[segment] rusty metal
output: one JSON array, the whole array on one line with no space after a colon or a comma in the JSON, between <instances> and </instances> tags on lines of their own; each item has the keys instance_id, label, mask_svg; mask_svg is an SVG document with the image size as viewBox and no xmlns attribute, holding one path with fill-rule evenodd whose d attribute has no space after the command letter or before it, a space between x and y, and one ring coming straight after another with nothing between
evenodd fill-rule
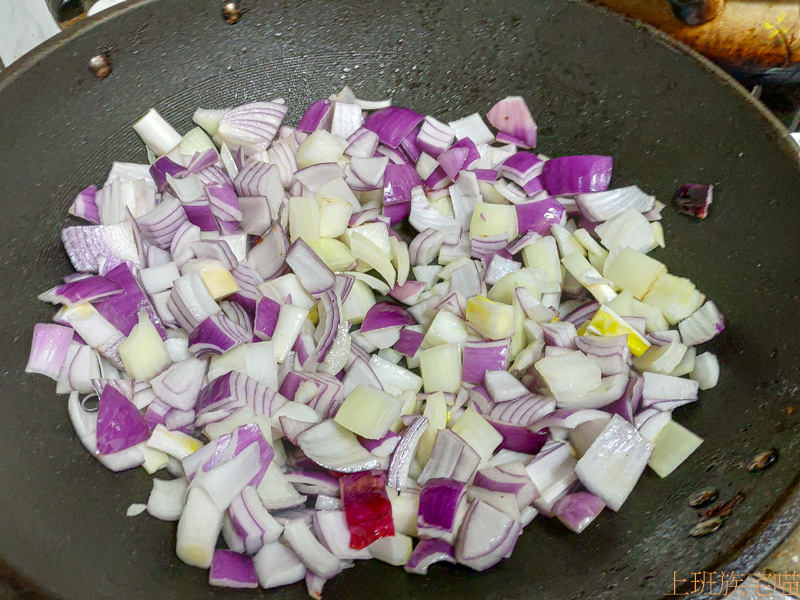
<instances>
[{"instance_id":1,"label":"rusty metal","mask_svg":"<svg viewBox=\"0 0 800 600\"><path fill-rule=\"evenodd\" d=\"M735 75L749 81L780 82L800 79L800 4L795 2L770 0L754 2L750 0L647 0L591 0L614 11L655 26L704 55ZM708 22L696 25L687 24L689 9L699 7L700 18L705 19L713 15ZM675 14L684 15L684 21Z\"/></svg>"},{"instance_id":2,"label":"rusty metal","mask_svg":"<svg viewBox=\"0 0 800 600\"><path fill-rule=\"evenodd\" d=\"M689 25L697 25L709 22L715 19L722 11L725 4L725 0L669 0L672 6L673 12L677 18Z\"/></svg>"}]
</instances>

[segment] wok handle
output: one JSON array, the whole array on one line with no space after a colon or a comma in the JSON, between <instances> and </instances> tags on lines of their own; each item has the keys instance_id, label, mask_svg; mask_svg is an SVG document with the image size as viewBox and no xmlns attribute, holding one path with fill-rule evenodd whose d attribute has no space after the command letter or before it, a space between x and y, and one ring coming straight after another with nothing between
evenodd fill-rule
<instances>
[{"instance_id":1,"label":"wok handle","mask_svg":"<svg viewBox=\"0 0 800 600\"><path fill-rule=\"evenodd\" d=\"M723 10L725 4L725 0L669 0L676 18L689 25L698 25L710 22L716 18Z\"/></svg>"}]
</instances>

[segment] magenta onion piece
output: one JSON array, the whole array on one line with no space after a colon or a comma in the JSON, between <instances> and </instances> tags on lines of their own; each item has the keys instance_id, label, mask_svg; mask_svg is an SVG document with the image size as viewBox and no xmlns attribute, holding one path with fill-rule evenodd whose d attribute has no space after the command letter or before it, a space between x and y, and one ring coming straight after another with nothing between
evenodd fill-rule
<instances>
[{"instance_id":1,"label":"magenta onion piece","mask_svg":"<svg viewBox=\"0 0 800 600\"><path fill-rule=\"evenodd\" d=\"M122 451L132 447L150 438L150 430L143 417L129 399L124 396L113 386L106 386L100 398L97 414L97 452L100 456Z\"/></svg>"},{"instance_id":2,"label":"magenta onion piece","mask_svg":"<svg viewBox=\"0 0 800 600\"><path fill-rule=\"evenodd\" d=\"M434 158L438 157L451 146L455 138L455 133L452 128L432 117L429 116L424 119L416 136L413 142L413 150L416 150L417 158L410 157L416 161L421 150ZM404 141L410 139L408 135Z\"/></svg>"},{"instance_id":3,"label":"magenta onion piece","mask_svg":"<svg viewBox=\"0 0 800 600\"><path fill-rule=\"evenodd\" d=\"M570 530L576 533L581 533L602 511L605 507L605 502L596 496L588 492L577 492L563 497L556 502L553 509L556 518Z\"/></svg>"},{"instance_id":4,"label":"magenta onion piece","mask_svg":"<svg viewBox=\"0 0 800 600\"><path fill-rule=\"evenodd\" d=\"M413 325L417 323L413 318L406 310L399 306L388 302L379 302L371 307L365 316L360 330L363 333L389 328L399 328L408 325Z\"/></svg>"},{"instance_id":5,"label":"magenta onion piece","mask_svg":"<svg viewBox=\"0 0 800 600\"><path fill-rule=\"evenodd\" d=\"M555 199L550 198L542 200L531 202L520 203L515 205L517 216L519 232L522 233L532 231L541 235L548 235L553 224L562 225L566 222L566 211L563 206Z\"/></svg>"},{"instance_id":6,"label":"magenta onion piece","mask_svg":"<svg viewBox=\"0 0 800 600\"><path fill-rule=\"evenodd\" d=\"M269 341L274 333L280 311L281 305L270 298L263 297L258 300L255 309L255 316L253 325L254 335L260 339Z\"/></svg>"},{"instance_id":7,"label":"magenta onion piece","mask_svg":"<svg viewBox=\"0 0 800 600\"><path fill-rule=\"evenodd\" d=\"M121 292L123 288L108 278L101 276L92 276L62 284L40 296L40 300L63 304L69 306L85 302L93 302Z\"/></svg>"},{"instance_id":8,"label":"magenta onion piece","mask_svg":"<svg viewBox=\"0 0 800 600\"><path fill-rule=\"evenodd\" d=\"M265 281L281 275L286 265L286 260L289 250L289 243L284 231L279 226L274 226L265 234L260 242L250 250L247 256L250 267Z\"/></svg>"},{"instance_id":9,"label":"magenta onion piece","mask_svg":"<svg viewBox=\"0 0 800 600\"><path fill-rule=\"evenodd\" d=\"M413 357L417 352L421 346L424 334L404 327L400 332L400 338L398 341L393 347L397 352L409 357Z\"/></svg>"},{"instance_id":10,"label":"magenta onion piece","mask_svg":"<svg viewBox=\"0 0 800 600\"><path fill-rule=\"evenodd\" d=\"M404 568L406 572L421 575L427 575L430 566L438 562L448 562L452 564L456 563L453 546L440 539L422 539L417 545L411 555Z\"/></svg>"},{"instance_id":11,"label":"magenta onion piece","mask_svg":"<svg viewBox=\"0 0 800 600\"><path fill-rule=\"evenodd\" d=\"M250 408L258 415L271 416L286 403L287 399L276 391L238 371L231 371L211 381L200 391L195 406L197 413L197 425L201 426L224 419L237 409L246 406Z\"/></svg>"},{"instance_id":12,"label":"magenta onion piece","mask_svg":"<svg viewBox=\"0 0 800 600\"><path fill-rule=\"evenodd\" d=\"M606 417L606 413L602 411L593 409L558 409L548 415L542 419L536 421L530 427L531 431L540 431L547 428L556 427L567 429L572 429L585 422Z\"/></svg>"},{"instance_id":13,"label":"magenta onion piece","mask_svg":"<svg viewBox=\"0 0 800 600\"><path fill-rule=\"evenodd\" d=\"M459 173L465 165L469 152L468 148L460 147L453 147L439 155L438 159L442 170L451 181L455 181L458 177Z\"/></svg>"},{"instance_id":14,"label":"magenta onion piece","mask_svg":"<svg viewBox=\"0 0 800 600\"><path fill-rule=\"evenodd\" d=\"M94 308L124 334L128 335L138 322L138 312L144 309L162 339L166 339L166 331L157 312L142 290L138 281L127 265L123 264L114 268L106 274L106 278L114 283L122 289L122 293L109 296L102 300L94 303Z\"/></svg>"},{"instance_id":15,"label":"magenta onion piece","mask_svg":"<svg viewBox=\"0 0 800 600\"><path fill-rule=\"evenodd\" d=\"M521 510L537 498L539 494L521 462L512 462L477 471L473 484L486 490L508 494L512 494L516 497L518 506Z\"/></svg>"},{"instance_id":16,"label":"magenta onion piece","mask_svg":"<svg viewBox=\"0 0 800 600\"><path fill-rule=\"evenodd\" d=\"M230 550L215 550L209 573L209 583L214 586L242 589L253 589L258 587L258 580L251 555L234 552Z\"/></svg>"},{"instance_id":17,"label":"magenta onion piece","mask_svg":"<svg viewBox=\"0 0 800 600\"><path fill-rule=\"evenodd\" d=\"M219 313L204 319L192 332L189 337L189 351L193 353L199 358L204 358L211 354L222 354L241 344L249 342L251 337L242 327L232 321L223 314Z\"/></svg>"},{"instance_id":18,"label":"magenta onion piece","mask_svg":"<svg viewBox=\"0 0 800 600\"><path fill-rule=\"evenodd\" d=\"M43 374L56 381L65 363L74 332L71 328L56 324L39 323L35 325L32 344L28 362L26 368L26 372Z\"/></svg>"},{"instance_id":19,"label":"magenta onion piece","mask_svg":"<svg viewBox=\"0 0 800 600\"><path fill-rule=\"evenodd\" d=\"M263 278L250 266L244 264L240 264L231 270L231 274L239 287L239 291L228 297L229 301L238 303L254 315L256 311L257 302L263 296L257 287L264 282Z\"/></svg>"},{"instance_id":20,"label":"magenta onion piece","mask_svg":"<svg viewBox=\"0 0 800 600\"><path fill-rule=\"evenodd\" d=\"M348 145L345 151L345 155L353 157L370 157L374 156L378 147L380 141L377 134L362 127L357 130L347 138Z\"/></svg>"},{"instance_id":21,"label":"magenta onion piece","mask_svg":"<svg viewBox=\"0 0 800 600\"><path fill-rule=\"evenodd\" d=\"M208 232L217 232L219 229L219 225L215 216L207 199L203 198L194 202L183 204L183 209L189 222L198 227L201 231Z\"/></svg>"},{"instance_id":22,"label":"magenta onion piece","mask_svg":"<svg viewBox=\"0 0 800 600\"><path fill-rule=\"evenodd\" d=\"M523 98L516 95L516 97L508 97L500 101L491 108L487 114L487 120L502 133L506 133L519 145L530 148L535 147L537 139L537 127Z\"/></svg>"},{"instance_id":23,"label":"magenta onion piece","mask_svg":"<svg viewBox=\"0 0 800 600\"><path fill-rule=\"evenodd\" d=\"M462 169L468 169L475 161L479 160L481 155L474 142L469 137L465 137L453 144L451 148L455 149L459 148L463 148L467 150L466 158L462 166Z\"/></svg>"},{"instance_id":24,"label":"magenta onion piece","mask_svg":"<svg viewBox=\"0 0 800 600\"><path fill-rule=\"evenodd\" d=\"M324 361L336 338L341 320L340 313L340 301L332 291L327 291L321 295L320 300L321 310L320 321L315 332L315 336L318 340L315 349L315 357L318 362Z\"/></svg>"},{"instance_id":25,"label":"magenta onion piece","mask_svg":"<svg viewBox=\"0 0 800 600\"><path fill-rule=\"evenodd\" d=\"M610 184L612 169L612 158L607 156L566 156L546 161L543 168L542 176L545 189L553 196L568 194L578 194L592 192L601 192L607 190Z\"/></svg>"},{"instance_id":26,"label":"magenta onion piece","mask_svg":"<svg viewBox=\"0 0 800 600\"><path fill-rule=\"evenodd\" d=\"M530 429L519 425L514 425L494 420L489 417L486 420L504 437L499 446L500 449L505 449L530 454L534 454L540 450L548 439L548 433L530 431Z\"/></svg>"},{"instance_id":27,"label":"magenta onion piece","mask_svg":"<svg viewBox=\"0 0 800 600\"><path fill-rule=\"evenodd\" d=\"M237 427L231 433L220 436L193 453L185 457L182 462L187 478L190 482L201 473L207 473L214 469L222 466L235 458L253 444L257 445L260 464L260 468L248 484L258 486L273 458L274 452L265 439L258 425L252 423Z\"/></svg>"},{"instance_id":28,"label":"magenta onion piece","mask_svg":"<svg viewBox=\"0 0 800 600\"><path fill-rule=\"evenodd\" d=\"M69 214L83 219L95 225L100 225L100 217L96 198L98 191L97 186L92 185L80 192L68 210Z\"/></svg>"},{"instance_id":29,"label":"magenta onion piece","mask_svg":"<svg viewBox=\"0 0 800 600\"><path fill-rule=\"evenodd\" d=\"M450 479L428 479L424 484L420 493L417 525L420 539L441 539L450 544L454 543L466 506L466 483Z\"/></svg>"},{"instance_id":30,"label":"magenta onion piece","mask_svg":"<svg viewBox=\"0 0 800 600\"><path fill-rule=\"evenodd\" d=\"M130 224L123 223L115 225L106 225L67 227L62 230L61 235L63 245L68 256L75 269L80 272L93 273L98 272L98 262L101 258L112 259L122 262L128 261L140 267L139 253Z\"/></svg>"},{"instance_id":31,"label":"magenta onion piece","mask_svg":"<svg viewBox=\"0 0 800 600\"><path fill-rule=\"evenodd\" d=\"M322 99L311 103L298 123L297 130L308 133L321 129L327 129L330 123L332 108L332 103L328 100Z\"/></svg>"},{"instance_id":32,"label":"magenta onion piece","mask_svg":"<svg viewBox=\"0 0 800 600\"><path fill-rule=\"evenodd\" d=\"M233 229L235 230L238 226L238 222L242 220L243 216L236 192L232 184L215 184L205 186L206 193L212 213L221 222L234 222Z\"/></svg>"},{"instance_id":33,"label":"magenta onion piece","mask_svg":"<svg viewBox=\"0 0 800 600\"><path fill-rule=\"evenodd\" d=\"M297 436L308 429L316 423L301 421L286 416L282 416L278 418L283 433L287 440L289 440L292 444L297 445Z\"/></svg>"},{"instance_id":34,"label":"magenta onion piece","mask_svg":"<svg viewBox=\"0 0 800 600\"><path fill-rule=\"evenodd\" d=\"M151 388L156 397L162 402L174 408L186 411L193 409L203 383L207 368L207 364L203 361L196 359L190 358L174 364L165 371L150 381Z\"/></svg>"},{"instance_id":35,"label":"magenta onion piece","mask_svg":"<svg viewBox=\"0 0 800 600\"><path fill-rule=\"evenodd\" d=\"M137 223L144 239L157 247L165 250L169 249L173 238L180 227L189 220L184 206L176 197L164 200L155 208L137 219Z\"/></svg>"},{"instance_id":36,"label":"magenta onion piece","mask_svg":"<svg viewBox=\"0 0 800 600\"><path fill-rule=\"evenodd\" d=\"M380 458L389 458L395 451L401 439L400 435L390 430L386 435L379 439L370 439L359 436L359 442L372 454Z\"/></svg>"},{"instance_id":37,"label":"magenta onion piece","mask_svg":"<svg viewBox=\"0 0 800 600\"><path fill-rule=\"evenodd\" d=\"M559 321L557 322L540 324L544 334L544 338L546 345L555 346L563 348L576 349L576 338L578 338L577 332L575 327L572 323L565 321Z\"/></svg>"},{"instance_id":38,"label":"magenta onion piece","mask_svg":"<svg viewBox=\"0 0 800 600\"><path fill-rule=\"evenodd\" d=\"M303 494L335 496L339 494L339 483L337 478L329 474L322 471L286 470L284 474L286 480L295 486L299 492Z\"/></svg>"},{"instance_id":39,"label":"magenta onion piece","mask_svg":"<svg viewBox=\"0 0 800 600\"><path fill-rule=\"evenodd\" d=\"M393 106L376 111L367 117L364 124L365 128L376 133L382 143L392 148L397 148L400 144L423 119L423 116L408 108Z\"/></svg>"},{"instance_id":40,"label":"magenta onion piece","mask_svg":"<svg viewBox=\"0 0 800 600\"><path fill-rule=\"evenodd\" d=\"M463 356L462 379L468 383L477 384L482 383L486 371L503 370L508 369L508 364L510 345L510 340L505 339L494 341L469 341L464 345Z\"/></svg>"}]
</instances>

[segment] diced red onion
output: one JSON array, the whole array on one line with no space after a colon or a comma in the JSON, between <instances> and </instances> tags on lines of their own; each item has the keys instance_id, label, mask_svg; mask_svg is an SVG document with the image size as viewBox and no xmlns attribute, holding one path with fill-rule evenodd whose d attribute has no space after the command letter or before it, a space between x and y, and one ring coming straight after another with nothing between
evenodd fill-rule
<instances>
[{"instance_id":1,"label":"diced red onion","mask_svg":"<svg viewBox=\"0 0 800 600\"><path fill-rule=\"evenodd\" d=\"M282 228L275 226L269 230L258 244L251 249L247 256L249 265L261 277L266 280L279 276L284 270L289 249L289 242Z\"/></svg>"},{"instance_id":2,"label":"diced red onion","mask_svg":"<svg viewBox=\"0 0 800 600\"><path fill-rule=\"evenodd\" d=\"M367 117L364 124L365 128L376 133L382 143L393 148L397 148L405 137L423 120L423 116L407 108L391 106L377 111Z\"/></svg>"},{"instance_id":3,"label":"diced red onion","mask_svg":"<svg viewBox=\"0 0 800 600\"><path fill-rule=\"evenodd\" d=\"M56 381L67 358L68 351L74 333L71 328L55 324L38 323L34 328L33 338L28 362L25 370L29 373L37 373L45 375Z\"/></svg>"},{"instance_id":4,"label":"diced red onion","mask_svg":"<svg viewBox=\"0 0 800 600\"><path fill-rule=\"evenodd\" d=\"M430 566L438 562L448 562L455 565L456 561L453 546L440 539L422 539L416 546L404 568L406 572L421 575L427 575Z\"/></svg>"},{"instance_id":5,"label":"diced red onion","mask_svg":"<svg viewBox=\"0 0 800 600\"><path fill-rule=\"evenodd\" d=\"M428 479L424 484L420 493L417 525L420 538L425 539L441 539L450 544L454 543L460 525L466 511L466 483L450 479L440 479Z\"/></svg>"},{"instance_id":6,"label":"diced red onion","mask_svg":"<svg viewBox=\"0 0 800 600\"><path fill-rule=\"evenodd\" d=\"M417 446L422 435L427 429L429 422L426 417L419 417L402 432L400 441L390 460L387 479L388 486L399 491L406 489L408 476L412 461L414 458Z\"/></svg>"},{"instance_id":7,"label":"diced red onion","mask_svg":"<svg viewBox=\"0 0 800 600\"><path fill-rule=\"evenodd\" d=\"M578 194L575 198L576 203L581 213L587 220L595 222L606 221L629 209L633 209L641 213L646 213L655 207L655 198L645 193L637 185L612 190Z\"/></svg>"},{"instance_id":8,"label":"diced red onion","mask_svg":"<svg viewBox=\"0 0 800 600\"><path fill-rule=\"evenodd\" d=\"M722 314L712 301L707 301L704 305L678 324L682 343L687 346L692 346L704 343L714 338L725 329L725 320Z\"/></svg>"},{"instance_id":9,"label":"diced red onion","mask_svg":"<svg viewBox=\"0 0 800 600\"><path fill-rule=\"evenodd\" d=\"M215 586L241 589L258 588L258 580L251 555L242 554L228 550L215 550L209 573L209 584Z\"/></svg>"},{"instance_id":10,"label":"diced red onion","mask_svg":"<svg viewBox=\"0 0 800 600\"><path fill-rule=\"evenodd\" d=\"M602 511L605 507L605 502L596 496L588 492L577 492L563 497L557 501L552 509L557 519L569 529L576 533L581 533Z\"/></svg>"},{"instance_id":11,"label":"diced red onion","mask_svg":"<svg viewBox=\"0 0 800 600\"><path fill-rule=\"evenodd\" d=\"M114 386L106 386L100 398L97 414L97 451L101 456L125 450L147 440L150 436L150 430L142 416L130 400L124 396Z\"/></svg>"},{"instance_id":12,"label":"diced red onion","mask_svg":"<svg viewBox=\"0 0 800 600\"><path fill-rule=\"evenodd\" d=\"M73 203L68 210L69 214L76 216L96 225L100 225L100 219L96 197L98 190L97 186L92 185L79 193Z\"/></svg>"},{"instance_id":13,"label":"diced red onion","mask_svg":"<svg viewBox=\"0 0 800 600\"><path fill-rule=\"evenodd\" d=\"M601 433L577 464L574 471L582 484L591 492L603 500L610 509L617 511L627 498L641 475L653 450L652 444L643 438L632 425L617 415L614 415Z\"/></svg>"},{"instance_id":14,"label":"diced red onion","mask_svg":"<svg viewBox=\"0 0 800 600\"><path fill-rule=\"evenodd\" d=\"M297 130L310 133L320 129L328 129L331 120L332 110L332 103L328 100L322 99L311 103L298 123Z\"/></svg>"},{"instance_id":15,"label":"diced red onion","mask_svg":"<svg viewBox=\"0 0 800 600\"><path fill-rule=\"evenodd\" d=\"M520 145L531 148L536 146L537 136L537 127L523 98L518 96L513 97L509 96L493 106L487 114L488 121L502 133L508 134Z\"/></svg>"},{"instance_id":16,"label":"diced red onion","mask_svg":"<svg viewBox=\"0 0 800 600\"><path fill-rule=\"evenodd\" d=\"M431 455L421 474L417 479L418 484L424 485L429 479L452 479L458 481L466 482L470 480L477 469L481 459L477 452L457 434L448 429L444 429L437 432Z\"/></svg>"},{"instance_id":17,"label":"diced red onion","mask_svg":"<svg viewBox=\"0 0 800 600\"><path fill-rule=\"evenodd\" d=\"M334 276L330 269L319 257L302 239L298 238L290 247L286 256L286 262L293 271L306 291L313 296L322 294L334 286Z\"/></svg>"},{"instance_id":18,"label":"diced red onion","mask_svg":"<svg viewBox=\"0 0 800 600\"><path fill-rule=\"evenodd\" d=\"M608 189L610 183L612 170L612 158L607 156L565 156L546 161L543 170L542 176L545 189L553 196L558 196L566 194L579 194L591 192L602 192Z\"/></svg>"},{"instance_id":19,"label":"diced red onion","mask_svg":"<svg viewBox=\"0 0 800 600\"><path fill-rule=\"evenodd\" d=\"M709 208L713 200L713 195L714 185L690 184L682 185L675 194L674 202L678 212L703 219L708 215Z\"/></svg>"},{"instance_id":20,"label":"diced red onion","mask_svg":"<svg viewBox=\"0 0 800 600\"><path fill-rule=\"evenodd\" d=\"M512 553L522 529L521 524L502 512L481 501L477 500L472 502L465 517L455 544L455 554L457 562L478 571L483 571L495 565L503 559L509 557Z\"/></svg>"}]
</instances>

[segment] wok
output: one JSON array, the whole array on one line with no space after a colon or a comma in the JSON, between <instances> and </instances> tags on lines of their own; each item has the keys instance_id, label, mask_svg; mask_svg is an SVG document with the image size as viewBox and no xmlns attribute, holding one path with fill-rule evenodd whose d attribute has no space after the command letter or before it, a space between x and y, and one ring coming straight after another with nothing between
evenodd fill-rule
<instances>
[{"instance_id":1,"label":"wok","mask_svg":"<svg viewBox=\"0 0 800 600\"><path fill-rule=\"evenodd\" d=\"M187 130L195 106L220 107L257 99L286 97L295 123L309 99L327 96L347 82L364 98L392 97L395 102L448 119L489 108L499 97L524 94L540 126L539 150L550 155L577 153L609 154L615 157L614 186L637 184L666 201L686 181L717 184L717 196L709 219L698 223L667 209L664 218L668 247L659 254L673 272L691 278L726 313L730 328L713 344L722 361L722 383L695 405L679 409L675 418L705 438L705 444L665 481L647 472L619 514L607 511L580 537L542 519L527 527L512 558L483 575L460 568L438 567L425 579L373 561L349 570L326 586L327 597L440 598L634 599L662 597L697 571L750 571L798 522L798 412L788 408L797 401L800 263L797 259L800 181L796 150L776 121L718 69L646 29L580 3L556 0L472 2L465 0L297 0L251 1L238 25L224 23L217 0L142 0L113 10L57 37L9 69L0 79L0 190L3 197L0 344L5 359L0 387L0 555L8 571L46 596L80 600L110 599L246 598L267 595L208 588L205 572L181 564L174 556L174 526L146 517L126 518L127 505L147 500L150 480L141 469L116 475L104 470L79 444L67 420L65 398L55 396L53 382L23 374L33 323L49 319L52 310L34 299L70 268L58 238L70 201L84 185L103 182L112 159L145 162L145 154L130 125L153 104L177 127ZM713 484L725 501L741 490L747 495L719 531L703 538L688 537L698 515L685 502L690 493ZM780 461L761 474L747 471L750 458L769 447L780 448ZM105 81L94 78L86 67L91 56L109 51L114 71ZM306 590L298 585L269 595L302 599Z\"/></svg>"}]
</instances>

